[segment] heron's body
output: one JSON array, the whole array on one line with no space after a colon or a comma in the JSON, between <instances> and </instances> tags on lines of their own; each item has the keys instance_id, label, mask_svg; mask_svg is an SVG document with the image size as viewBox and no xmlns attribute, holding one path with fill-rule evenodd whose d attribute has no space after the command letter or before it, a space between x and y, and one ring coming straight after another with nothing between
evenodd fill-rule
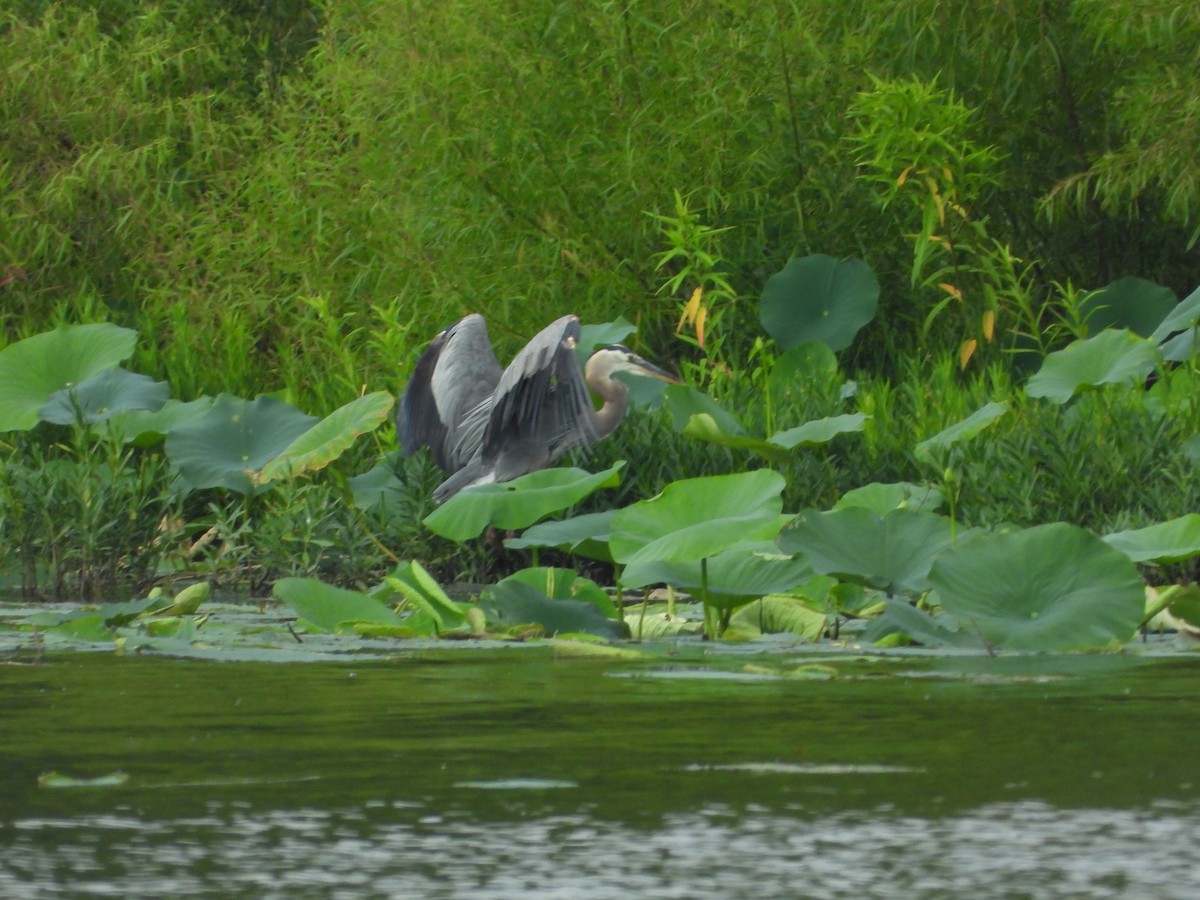
<instances>
[{"instance_id":1,"label":"heron's body","mask_svg":"<svg viewBox=\"0 0 1200 900\"><path fill-rule=\"evenodd\" d=\"M420 358L398 406L397 432L406 455L428 445L436 464L451 475L435 490L434 497L440 503L468 485L507 481L548 466L570 450L589 446L614 431L628 408L628 389L612 375L618 371L637 372L670 381L678 380L620 345L604 346L591 355L581 373L575 351L581 324L574 315L557 319L537 334L503 370L494 354L482 316L472 313L438 334ZM604 401L600 409L594 408L588 388Z\"/></svg>"}]
</instances>

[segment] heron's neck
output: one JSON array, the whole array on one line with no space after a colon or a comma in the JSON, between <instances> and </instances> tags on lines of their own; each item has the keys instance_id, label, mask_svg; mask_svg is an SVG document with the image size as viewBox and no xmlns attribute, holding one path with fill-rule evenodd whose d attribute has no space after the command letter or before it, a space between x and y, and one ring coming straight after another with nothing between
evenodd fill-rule
<instances>
[{"instance_id":1,"label":"heron's neck","mask_svg":"<svg viewBox=\"0 0 1200 900\"><path fill-rule=\"evenodd\" d=\"M601 407L593 414L593 423L598 439L604 438L613 432L626 414L629 403L629 394L626 385L609 375L598 382L596 392L604 401Z\"/></svg>"}]
</instances>

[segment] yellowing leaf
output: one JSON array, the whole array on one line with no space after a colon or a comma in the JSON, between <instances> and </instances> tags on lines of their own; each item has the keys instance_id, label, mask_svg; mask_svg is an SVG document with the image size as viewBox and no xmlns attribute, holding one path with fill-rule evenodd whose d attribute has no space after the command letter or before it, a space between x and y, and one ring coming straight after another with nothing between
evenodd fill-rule
<instances>
[{"instance_id":1,"label":"yellowing leaf","mask_svg":"<svg viewBox=\"0 0 1200 900\"><path fill-rule=\"evenodd\" d=\"M977 341L973 338L966 341L961 345L960 352L960 368L965 369L977 347Z\"/></svg>"},{"instance_id":2,"label":"yellowing leaf","mask_svg":"<svg viewBox=\"0 0 1200 900\"><path fill-rule=\"evenodd\" d=\"M958 287L952 284L943 282L938 284L937 286L951 296L961 301L963 298L963 293Z\"/></svg>"},{"instance_id":3,"label":"yellowing leaf","mask_svg":"<svg viewBox=\"0 0 1200 900\"><path fill-rule=\"evenodd\" d=\"M896 185L898 187L903 185L906 181L913 168L912 165L904 169L897 178Z\"/></svg>"},{"instance_id":4,"label":"yellowing leaf","mask_svg":"<svg viewBox=\"0 0 1200 900\"><path fill-rule=\"evenodd\" d=\"M982 329L985 339L989 342L993 341L995 326L995 310L986 310L983 315L982 320Z\"/></svg>"},{"instance_id":5,"label":"yellowing leaf","mask_svg":"<svg viewBox=\"0 0 1200 900\"><path fill-rule=\"evenodd\" d=\"M699 312L696 318L695 328L698 344L701 349L704 349L705 336L704 329L707 316L707 308L702 307Z\"/></svg>"}]
</instances>

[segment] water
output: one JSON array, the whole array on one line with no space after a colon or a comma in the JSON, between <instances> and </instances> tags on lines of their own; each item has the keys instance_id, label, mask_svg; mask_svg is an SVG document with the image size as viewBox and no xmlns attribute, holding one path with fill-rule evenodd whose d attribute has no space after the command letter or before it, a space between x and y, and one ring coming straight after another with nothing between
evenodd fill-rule
<instances>
[{"instance_id":1,"label":"water","mask_svg":"<svg viewBox=\"0 0 1200 900\"><path fill-rule=\"evenodd\" d=\"M545 648L414 653L381 663L292 665L207 662L80 653L50 656L36 665L0 665L0 897L757 897L1193 897L1200 894L1200 869L1192 858L1200 825L1200 787L1193 759L1200 735L1200 660L1076 657L830 661L842 676L825 682L738 674L745 660L723 660L724 678L684 661L674 665L555 660ZM125 773L116 786L38 787L38 776L52 771L78 780Z\"/></svg>"}]
</instances>

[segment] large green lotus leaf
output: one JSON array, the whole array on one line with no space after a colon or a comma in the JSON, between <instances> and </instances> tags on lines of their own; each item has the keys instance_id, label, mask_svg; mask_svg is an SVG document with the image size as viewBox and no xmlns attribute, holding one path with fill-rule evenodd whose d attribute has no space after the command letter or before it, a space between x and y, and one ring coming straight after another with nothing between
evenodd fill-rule
<instances>
[{"instance_id":1,"label":"large green lotus leaf","mask_svg":"<svg viewBox=\"0 0 1200 900\"><path fill-rule=\"evenodd\" d=\"M773 539L786 516L762 528L765 538L743 541L706 559L707 584L710 600L716 606L724 605L722 598L740 598L744 602L773 593L788 592L810 580L813 575L812 564L805 558L781 554ZM653 560L631 563L623 570L621 580L624 586L633 588L662 583L690 592L699 591L705 583L701 560Z\"/></svg>"},{"instance_id":2,"label":"large green lotus leaf","mask_svg":"<svg viewBox=\"0 0 1200 900\"><path fill-rule=\"evenodd\" d=\"M782 509L783 476L768 468L746 473L685 479L668 485L659 496L622 508L612 520L609 539L614 558L624 564L658 561L695 561L718 553L774 527Z\"/></svg>"},{"instance_id":3,"label":"large green lotus leaf","mask_svg":"<svg viewBox=\"0 0 1200 900\"><path fill-rule=\"evenodd\" d=\"M118 414L135 410L156 411L161 408L169 397L169 387L166 382L157 382L147 376L130 372L124 369L113 367L101 371L76 385L56 391L39 409L39 417L44 421L61 425L80 423L92 425L104 422Z\"/></svg>"},{"instance_id":4,"label":"large green lotus leaf","mask_svg":"<svg viewBox=\"0 0 1200 900\"><path fill-rule=\"evenodd\" d=\"M807 511L801 513L781 531L778 544L785 552L806 554L817 572L855 581L890 592L898 590L920 593L927 588L929 571L934 559L952 544L953 533L951 520L931 513L897 509L881 516L864 507L851 506L827 512Z\"/></svg>"},{"instance_id":5,"label":"large green lotus leaf","mask_svg":"<svg viewBox=\"0 0 1200 900\"><path fill-rule=\"evenodd\" d=\"M1164 360L1172 362L1185 362L1195 355L1197 348L1197 338L1198 334L1196 328L1175 335L1158 346Z\"/></svg>"},{"instance_id":6,"label":"large green lotus leaf","mask_svg":"<svg viewBox=\"0 0 1200 900\"><path fill-rule=\"evenodd\" d=\"M480 606L490 626L513 626L529 624L539 625L548 635L584 633L611 639L628 638L629 631L624 622L607 617L593 603L586 601L549 598L538 589L519 581L507 579L486 589L481 595Z\"/></svg>"},{"instance_id":7,"label":"large green lotus leaf","mask_svg":"<svg viewBox=\"0 0 1200 900\"><path fill-rule=\"evenodd\" d=\"M1025 390L1029 396L1044 398L1058 404L1067 403L1081 388L1112 384L1129 384L1144 380L1160 360L1160 354L1153 342L1139 337L1126 330L1106 330L1091 338L1076 341L1065 348L1047 356L1038 372L1029 379Z\"/></svg>"},{"instance_id":8,"label":"large green lotus leaf","mask_svg":"<svg viewBox=\"0 0 1200 900\"><path fill-rule=\"evenodd\" d=\"M99 372L115 366L133 354L137 334L132 330L105 323L66 326L11 344L0 351L0 432L32 429L39 421L39 408L57 391L77 385Z\"/></svg>"},{"instance_id":9,"label":"large green lotus leaf","mask_svg":"<svg viewBox=\"0 0 1200 900\"><path fill-rule=\"evenodd\" d=\"M974 631L993 646L1022 650L1049 650L1102 648L1131 640L1142 619L1145 605L1145 586L1132 560L1086 530L1063 522L1013 532L984 536L945 551L934 563L928 577L943 608L968 632Z\"/></svg>"},{"instance_id":10,"label":"large green lotus leaf","mask_svg":"<svg viewBox=\"0 0 1200 900\"><path fill-rule=\"evenodd\" d=\"M575 600L589 602L596 606L606 617L617 619L617 608L606 591L593 581L580 575L573 569L554 567L532 567L520 570L501 580L498 584L513 582L525 584L536 589L543 595L553 600Z\"/></svg>"},{"instance_id":11,"label":"large green lotus leaf","mask_svg":"<svg viewBox=\"0 0 1200 900\"><path fill-rule=\"evenodd\" d=\"M1006 400L988 403L965 419L949 427L916 445L913 452L917 459L926 462L934 462L934 453L947 450L956 443L971 439L993 424L1011 408Z\"/></svg>"},{"instance_id":12,"label":"large green lotus leaf","mask_svg":"<svg viewBox=\"0 0 1200 900\"><path fill-rule=\"evenodd\" d=\"M777 403L784 403L790 398L803 396L813 383L820 385L829 382L836 376L838 369L836 356L826 343L819 341L808 341L792 347L779 356L771 370L768 385L773 400Z\"/></svg>"},{"instance_id":13,"label":"large green lotus leaf","mask_svg":"<svg viewBox=\"0 0 1200 900\"><path fill-rule=\"evenodd\" d=\"M790 449L800 446L817 446L825 444L840 434L861 432L869 416L859 413L841 415L814 420L797 427L773 434L768 440L771 444Z\"/></svg>"},{"instance_id":14,"label":"large green lotus leaf","mask_svg":"<svg viewBox=\"0 0 1200 900\"><path fill-rule=\"evenodd\" d=\"M700 413L692 416L683 430L683 434L689 437L733 449L747 450L757 453L772 462L783 462L789 456L783 448L770 441L742 434L731 434L722 430L720 424L708 413Z\"/></svg>"},{"instance_id":15,"label":"large green lotus leaf","mask_svg":"<svg viewBox=\"0 0 1200 900\"><path fill-rule=\"evenodd\" d=\"M862 635L863 640L870 643L878 643L897 633L904 634L913 641L926 646L979 646L982 642L979 635L961 631L951 615L944 613L932 616L901 599L886 600L883 614L870 623Z\"/></svg>"},{"instance_id":16,"label":"large green lotus leaf","mask_svg":"<svg viewBox=\"0 0 1200 900\"><path fill-rule=\"evenodd\" d=\"M297 438L277 456L271 460L252 478L261 484L284 478L294 477L302 473L321 469L337 459L361 435L375 430L388 416L394 401L391 394L381 391L362 396L336 410Z\"/></svg>"},{"instance_id":17,"label":"large green lotus leaf","mask_svg":"<svg viewBox=\"0 0 1200 900\"><path fill-rule=\"evenodd\" d=\"M192 401L184 402L168 398L158 410L135 409L119 413L111 417L105 424L109 433L118 434L125 443L133 443L138 446L150 446L163 440L166 434L175 427L197 417L211 409L215 399L206 395Z\"/></svg>"},{"instance_id":18,"label":"large green lotus leaf","mask_svg":"<svg viewBox=\"0 0 1200 900\"><path fill-rule=\"evenodd\" d=\"M290 607L303 619L316 628L331 632L340 631L351 631L356 623L398 626L404 621L391 609L368 595L327 585L315 579L294 577L278 580L273 587L273 594Z\"/></svg>"},{"instance_id":19,"label":"large green lotus leaf","mask_svg":"<svg viewBox=\"0 0 1200 900\"><path fill-rule=\"evenodd\" d=\"M608 536L612 519L618 510L611 509L595 513L586 514L559 521L542 522L527 529L520 536L506 540L504 545L513 549L527 549L537 547L553 547L564 551L607 562L613 562L608 545Z\"/></svg>"},{"instance_id":20,"label":"large green lotus leaf","mask_svg":"<svg viewBox=\"0 0 1200 900\"><path fill-rule=\"evenodd\" d=\"M463 629L467 624L467 607L452 600L441 587L418 562L412 561L398 566L385 579L386 587L400 594L414 611L413 617L405 621L419 633L428 634Z\"/></svg>"},{"instance_id":21,"label":"large green lotus leaf","mask_svg":"<svg viewBox=\"0 0 1200 900\"><path fill-rule=\"evenodd\" d=\"M1135 562L1152 562L1161 564L1181 562L1200 555L1200 514L1194 513L1143 528L1109 534L1101 538L1105 543L1123 553Z\"/></svg>"},{"instance_id":22,"label":"large green lotus leaf","mask_svg":"<svg viewBox=\"0 0 1200 900\"><path fill-rule=\"evenodd\" d=\"M254 494L258 489L251 476L312 427L316 419L301 412L286 402L265 396L250 401L221 394L207 412L172 429L167 436L165 444L166 453L186 483L193 489L224 487L242 494Z\"/></svg>"},{"instance_id":23,"label":"large green lotus leaf","mask_svg":"<svg viewBox=\"0 0 1200 900\"><path fill-rule=\"evenodd\" d=\"M619 484L619 471L625 464L623 459L602 472L592 474L577 468L555 468L537 471L505 483L480 485L461 490L423 520L429 529L442 536L455 541L464 541L479 536L489 525L504 530L518 530L528 527L543 518L573 505L600 488Z\"/></svg>"},{"instance_id":24,"label":"large green lotus leaf","mask_svg":"<svg viewBox=\"0 0 1200 900\"><path fill-rule=\"evenodd\" d=\"M858 259L838 260L826 255L813 255L791 261L779 272L769 278L760 299L760 318L766 332L785 350L807 341L820 340L836 352L848 347L860 329L875 317L880 291L879 282L869 265Z\"/></svg>"},{"instance_id":25,"label":"large green lotus leaf","mask_svg":"<svg viewBox=\"0 0 1200 900\"><path fill-rule=\"evenodd\" d=\"M752 629L760 633L790 633L812 642L818 641L824 634L829 622L829 616L812 608L796 597L783 595L765 596L742 607L731 617L730 624L731 629L744 631Z\"/></svg>"},{"instance_id":26,"label":"large green lotus leaf","mask_svg":"<svg viewBox=\"0 0 1200 900\"><path fill-rule=\"evenodd\" d=\"M685 431L696 416L706 416L712 420L715 431L725 435L738 436L746 436L746 430L736 418L716 402L711 396L686 385L670 385L662 391L663 404L671 416L674 428L680 432Z\"/></svg>"},{"instance_id":27,"label":"large green lotus leaf","mask_svg":"<svg viewBox=\"0 0 1200 900\"><path fill-rule=\"evenodd\" d=\"M397 466L402 451L396 450L388 454L372 468L366 472L347 478L347 484L351 491L356 507L363 510L373 510L383 513L391 509L398 509L404 504L407 493L404 483L397 474Z\"/></svg>"},{"instance_id":28,"label":"large green lotus leaf","mask_svg":"<svg viewBox=\"0 0 1200 900\"><path fill-rule=\"evenodd\" d=\"M1178 332L1185 332L1194 331L1200 324L1200 288L1198 288L1177 304L1165 317L1151 335L1151 340L1157 344L1162 344L1172 335Z\"/></svg>"},{"instance_id":29,"label":"large green lotus leaf","mask_svg":"<svg viewBox=\"0 0 1200 900\"><path fill-rule=\"evenodd\" d=\"M944 504L945 499L941 492L933 487L906 482L873 483L847 491L834 505L835 510L850 507L864 507L881 516L895 509L903 508L920 511L936 511Z\"/></svg>"},{"instance_id":30,"label":"large green lotus leaf","mask_svg":"<svg viewBox=\"0 0 1200 900\"><path fill-rule=\"evenodd\" d=\"M1127 329L1143 337L1149 337L1177 305L1177 297L1171 289L1138 277L1128 276L1115 281L1086 297L1080 305L1080 318L1086 322L1088 333L1095 335L1104 329Z\"/></svg>"},{"instance_id":31,"label":"large green lotus leaf","mask_svg":"<svg viewBox=\"0 0 1200 900\"><path fill-rule=\"evenodd\" d=\"M591 354L595 348L604 345L621 343L630 335L637 331L637 327L620 315L615 321L596 324L582 324L580 330L580 336L575 349L582 365Z\"/></svg>"}]
</instances>

